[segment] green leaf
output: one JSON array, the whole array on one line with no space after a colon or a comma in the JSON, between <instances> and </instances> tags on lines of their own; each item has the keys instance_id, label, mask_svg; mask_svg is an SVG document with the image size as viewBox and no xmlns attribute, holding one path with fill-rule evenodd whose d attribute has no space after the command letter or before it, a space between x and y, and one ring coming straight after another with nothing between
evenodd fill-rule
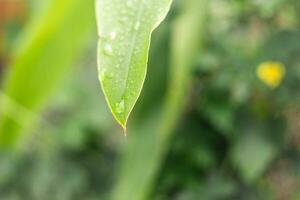
<instances>
[{"instance_id":1,"label":"green leaf","mask_svg":"<svg viewBox=\"0 0 300 200\"><path fill-rule=\"evenodd\" d=\"M148 54L151 35L154 29L161 23L168 13L172 0L96 0L99 41L98 50L98 67L100 83L106 99L111 111L115 118L125 129L128 117L134 106L141 92L145 78L147 69Z\"/></svg>"},{"instance_id":2,"label":"green leaf","mask_svg":"<svg viewBox=\"0 0 300 200\"><path fill-rule=\"evenodd\" d=\"M277 150L275 146L269 141L265 138L260 135L251 132L247 134L240 137L237 142L233 147L231 155L233 164L237 167L242 176L246 182L250 183L258 179L266 169L272 160L276 156Z\"/></svg>"},{"instance_id":3,"label":"green leaf","mask_svg":"<svg viewBox=\"0 0 300 200\"><path fill-rule=\"evenodd\" d=\"M82 48L93 29L95 20L93 14L94 0L47 0L43 6L43 11L36 13L19 40L18 45L14 53L14 59L10 71L4 84L3 93L0 93L0 106L1 110L0 117L0 147L13 147L20 139L21 133L27 132L35 118L40 118L38 112L44 105L49 97L59 84L59 83L68 72L74 60Z\"/></svg>"}]
</instances>

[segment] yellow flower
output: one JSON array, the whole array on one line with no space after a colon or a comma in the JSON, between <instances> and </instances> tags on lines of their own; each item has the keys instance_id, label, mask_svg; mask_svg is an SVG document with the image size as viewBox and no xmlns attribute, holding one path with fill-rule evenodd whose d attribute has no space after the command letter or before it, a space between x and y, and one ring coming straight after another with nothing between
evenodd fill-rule
<instances>
[{"instance_id":1,"label":"yellow flower","mask_svg":"<svg viewBox=\"0 0 300 200\"><path fill-rule=\"evenodd\" d=\"M285 74L285 68L283 64L279 62L268 61L270 62L265 62L260 64L257 69L256 73L259 79L267 85L272 88L275 88L279 86L280 85Z\"/></svg>"}]
</instances>

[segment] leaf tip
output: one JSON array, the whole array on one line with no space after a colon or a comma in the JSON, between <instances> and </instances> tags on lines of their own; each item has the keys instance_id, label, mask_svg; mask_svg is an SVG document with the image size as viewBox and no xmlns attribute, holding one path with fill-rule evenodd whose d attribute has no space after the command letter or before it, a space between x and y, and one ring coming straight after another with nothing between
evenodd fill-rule
<instances>
[{"instance_id":1,"label":"leaf tip","mask_svg":"<svg viewBox=\"0 0 300 200\"><path fill-rule=\"evenodd\" d=\"M127 137L127 127L125 126L123 126L123 132L125 137Z\"/></svg>"},{"instance_id":2,"label":"leaf tip","mask_svg":"<svg viewBox=\"0 0 300 200\"><path fill-rule=\"evenodd\" d=\"M124 136L127 137L127 122L126 121L124 122L120 122L118 119L117 121L121 126L122 127Z\"/></svg>"},{"instance_id":3,"label":"leaf tip","mask_svg":"<svg viewBox=\"0 0 300 200\"><path fill-rule=\"evenodd\" d=\"M118 124L122 127L125 138L127 135L127 118L122 117L115 113L114 113L113 109L112 111L113 115Z\"/></svg>"}]
</instances>

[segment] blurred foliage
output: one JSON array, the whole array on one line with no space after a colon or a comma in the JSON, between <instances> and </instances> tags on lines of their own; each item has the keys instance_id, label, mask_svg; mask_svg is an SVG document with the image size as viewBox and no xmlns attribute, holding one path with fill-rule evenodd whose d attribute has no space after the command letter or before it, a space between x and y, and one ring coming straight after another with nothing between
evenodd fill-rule
<instances>
[{"instance_id":1,"label":"blurred foliage","mask_svg":"<svg viewBox=\"0 0 300 200\"><path fill-rule=\"evenodd\" d=\"M151 46L148 75L142 95L130 121L128 138L124 139L121 128L115 124L105 104L98 85L96 70L96 34L86 36L86 42L80 57L74 58L73 67L60 84L54 95L47 94L47 105L43 104L42 112L34 113L43 119L43 123L37 123L24 146L24 152L17 154L2 152L0 163L0 199L11 200L33 200L37 199L50 200L80 200L111 199L111 191L123 191L117 188L124 189L124 199L129 199L132 194L132 199L175 200L298 200L300 196L300 160L299 156L300 144L300 59L300 33L299 29L300 3L296 0L271 0L267 2L260 0L210 0L207 6L207 17L196 24L204 27L199 37L202 45L196 50L196 57L189 60L192 70L185 69L183 73L188 80L183 87L179 81L175 87L170 84L177 75L173 73L175 68L174 48L186 39L183 34L174 40L174 25L184 10L185 1L179 0L174 2L171 13L166 21L154 34ZM286 68L278 87L271 87L255 73L261 64L266 63L280 63ZM13 53L6 47L1 53L1 66L5 66L5 72L13 69ZM161 123L170 128L166 143L156 143L157 130ZM36 10L47 5L40 5L37 1L27 2L28 18L40 15ZM165 111L173 102L177 102L179 97L182 107L163 118ZM0 37L11 47L17 35L24 35L15 29L10 39ZM169 97L170 87L175 92L183 92L181 97L176 96L166 101L164 97ZM198 26L194 25L186 34L191 34ZM55 64L55 59L50 53L48 59ZM23 22L17 22L20 30ZM0 77L5 77L9 73L2 73ZM24 71L23 77L30 76ZM189 26L188 21L181 26ZM179 90L186 85L187 89ZM66 41L63 45L71 45Z\"/></svg>"},{"instance_id":2,"label":"blurred foliage","mask_svg":"<svg viewBox=\"0 0 300 200\"><path fill-rule=\"evenodd\" d=\"M3 98L1 103L2 109L2 119L0 123L0 143L2 147L9 147L15 145L16 141L19 136L21 131L24 132L28 129L29 123L37 117L30 113L38 110L44 101L52 92L57 84L68 71L70 64L81 48L82 41L86 41L86 36L91 30L93 19L93 1L82 2L78 1L64 0L66 1L53 1L45 8L43 13L33 18L18 43L12 64L12 68L5 81L4 92L11 100ZM20 104L24 109L16 108L15 104ZM84 10L81 14L76 13L78 9ZM30 112L23 110L28 109Z\"/></svg>"}]
</instances>

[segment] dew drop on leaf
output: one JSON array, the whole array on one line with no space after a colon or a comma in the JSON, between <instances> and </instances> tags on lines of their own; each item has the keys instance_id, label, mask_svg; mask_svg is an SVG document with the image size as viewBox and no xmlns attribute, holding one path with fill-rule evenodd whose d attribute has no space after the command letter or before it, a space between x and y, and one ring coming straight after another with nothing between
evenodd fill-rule
<instances>
[{"instance_id":1,"label":"dew drop on leaf","mask_svg":"<svg viewBox=\"0 0 300 200\"><path fill-rule=\"evenodd\" d=\"M124 112L125 108L125 103L123 99L121 102L120 100L120 102L116 104L116 112L119 114Z\"/></svg>"},{"instance_id":2,"label":"dew drop on leaf","mask_svg":"<svg viewBox=\"0 0 300 200\"><path fill-rule=\"evenodd\" d=\"M111 44L107 42L106 41L103 45L103 49L105 54L109 56L113 55L113 50Z\"/></svg>"},{"instance_id":3,"label":"dew drop on leaf","mask_svg":"<svg viewBox=\"0 0 300 200\"><path fill-rule=\"evenodd\" d=\"M117 33L114 31L110 33L109 36L110 41L111 40L115 40L117 36Z\"/></svg>"}]
</instances>

